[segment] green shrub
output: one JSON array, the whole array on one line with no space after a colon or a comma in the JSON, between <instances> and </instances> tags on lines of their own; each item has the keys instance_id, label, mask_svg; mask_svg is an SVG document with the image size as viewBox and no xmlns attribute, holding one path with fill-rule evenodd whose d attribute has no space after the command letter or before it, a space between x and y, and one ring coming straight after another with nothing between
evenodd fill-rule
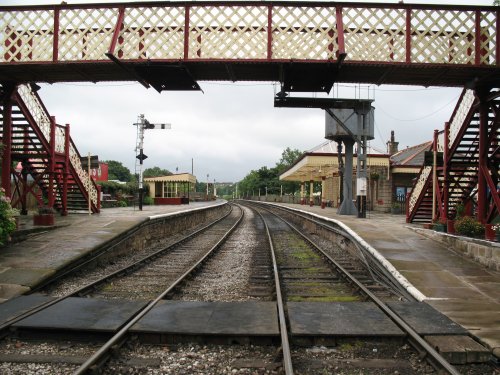
<instances>
[{"instance_id":1,"label":"green shrub","mask_svg":"<svg viewBox=\"0 0 500 375\"><path fill-rule=\"evenodd\" d=\"M455 222L455 229L458 234L466 236L473 237L478 236L484 233L484 226L479 222L475 219L469 216L459 217Z\"/></svg>"},{"instance_id":2,"label":"green shrub","mask_svg":"<svg viewBox=\"0 0 500 375\"><path fill-rule=\"evenodd\" d=\"M128 206L126 201L122 200L120 200L115 203L117 203L117 207L126 207Z\"/></svg>"},{"instance_id":3,"label":"green shrub","mask_svg":"<svg viewBox=\"0 0 500 375\"><path fill-rule=\"evenodd\" d=\"M4 245L10 238L10 234L16 229L16 221L14 217L16 210L12 208L10 202L10 198L5 196L5 191L2 187L0 190L0 245Z\"/></svg>"},{"instance_id":4,"label":"green shrub","mask_svg":"<svg viewBox=\"0 0 500 375\"><path fill-rule=\"evenodd\" d=\"M153 198L149 196L145 196L143 199L143 204L146 205L153 205L154 203L154 202Z\"/></svg>"}]
</instances>

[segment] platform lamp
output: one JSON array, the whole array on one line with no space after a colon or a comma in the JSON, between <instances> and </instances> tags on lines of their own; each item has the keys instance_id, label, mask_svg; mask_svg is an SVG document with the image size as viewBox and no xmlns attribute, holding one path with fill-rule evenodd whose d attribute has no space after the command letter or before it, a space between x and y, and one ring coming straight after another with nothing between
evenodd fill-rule
<instances>
[{"instance_id":1,"label":"platform lamp","mask_svg":"<svg viewBox=\"0 0 500 375\"><path fill-rule=\"evenodd\" d=\"M142 172L143 161L148 157L143 153L144 139L144 133L146 129L171 129L171 124L167 123L159 124L153 124L148 121L142 113L138 118L138 121L132 125L137 126L136 154L136 174L138 171L139 189L139 210L143 211L142 210L143 197L144 193L143 182L143 170Z\"/></svg>"}]
</instances>

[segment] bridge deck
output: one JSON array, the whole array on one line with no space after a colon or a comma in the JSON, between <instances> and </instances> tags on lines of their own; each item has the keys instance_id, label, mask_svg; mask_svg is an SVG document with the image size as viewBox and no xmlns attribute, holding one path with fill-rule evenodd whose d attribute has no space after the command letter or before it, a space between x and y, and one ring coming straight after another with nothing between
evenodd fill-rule
<instances>
[{"instance_id":1,"label":"bridge deck","mask_svg":"<svg viewBox=\"0 0 500 375\"><path fill-rule=\"evenodd\" d=\"M500 39L498 32L499 14L496 7L391 4L309 2L225 2L149 2L145 4L109 4L0 7L0 80L29 81L82 81L137 80L153 85L159 91L167 89L198 90L196 80L247 80L283 82L289 91L328 91L334 81L423 85L461 86L470 81L498 82Z\"/></svg>"}]
</instances>

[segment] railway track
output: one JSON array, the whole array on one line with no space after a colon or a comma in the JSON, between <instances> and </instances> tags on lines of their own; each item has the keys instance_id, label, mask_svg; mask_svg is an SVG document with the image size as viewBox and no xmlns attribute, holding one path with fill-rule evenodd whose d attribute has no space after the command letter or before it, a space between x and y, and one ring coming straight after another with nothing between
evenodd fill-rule
<instances>
[{"instance_id":1,"label":"railway track","mask_svg":"<svg viewBox=\"0 0 500 375\"><path fill-rule=\"evenodd\" d=\"M37 348L32 348L23 351L32 353L20 359L19 355L8 355L1 358L3 362L12 361L24 363L30 367L31 361L52 364L63 362L66 367L58 370L47 370L56 373L60 370L64 371L73 364L82 362L82 358L86 359L74 374L95 372L108 359L111 353L126 342L128 330L160 301L165 298L185 279L215 252L241 222L243 217L243 210L237 206L226 215L183 238L174 244L153 253L131 264L81 287L61 297L51 299L4 323L0 329L5 333L18 322L28 319L45 310L76 296L84 296L111 300L123 298L126 287L129 293L128 300L138 298L142 301L148 301L154 294L148 288L152 289L157 292L161 290L152 300L139 309L125 325L103 345L78 345L76 352L83 355L66 356L59 354L63 351L58 343L49 344L43 343L53 355L37 355ZM131 293L136 280L140 280L142 289L135 293ZM165 277L148 278L147 275L158 274L159 268ZM156 279L151 284L151 279ZM89 351L94 354L89 356ZM76 345L72 342L70 346Z\"/></svg>"},{"instance_id":2,"label":"railway track","mask_svg":"<svg viewBox=\"0 0 500 375\"><path fill-rule=\"evenodd\" d=\"M112 337L103 345L96 340L103 338L93 336L94 344L87 337L84 343L60 340L42 343L49 354L41 354L22 339L6 339L0 346L0 362L15 361L17 356L32 366L44 366L40 362L49 362L48 368L57 368L56 373L84 374L98 371L105 374L136 373L209 374L233 373L254 374L346 374L350 373L375 374L397 373L412 374L430 373L434 370L421 359L432 359L433 366L448 373L460 373L428 349L419 334L413 335L411 327L388 307L401 302L412 302L412 298L398 288L364 256L348 251L336 241L331 241L330 228L318 222L322 229L312 228L310 218L294 216L281 210L270 210L257 206L235 205L233 211L217 224L200 232L196 238L185 237L177 244L135 266L118 270L92 285L80 287L59 300L73 296L87 296L77 301L98 301L115 304L119 301L142 304L131 317L106 338ZM233 333L207 336L203 310L216 315L221 306L229 311L247 310L235 322L227 314L227 325L237 330L240 325L259 325L252 315L263 311L277 321L273 339L260 341L255 337L249 339ZM343 309L358 306L352 321L361 324L363 320L376 326L382 318L389 321L401 333L340 336L314 330L335 324L337 316L325 313L334 306ZM203 331L189 331L188 336L152 335L137 328L150 314L170 306L177 308L178 325L187 322ZM465 369L467 374L482 374L491 369L487 365ZM59 293L65 288L59 286L46 290ZM203 260L195 263L192 259L197 257ZM342 311L338 310L335 314L342 318ZM310 321L314 332L303 333L311 328ZM378 315L370 318L375 309ZM217 323L225 324L224 318Z\"/></svg>"},{"instance_id":3,"label":"railway track","mask_svg":"<svg viewBox=\"0 0 500 375\"><path fill-rule=\"evenodd\" d=\"M304 233L287 221L273 213L260 209L261 214L266 226L272 254L282 343L283 363L285 374L290 375L294 373L294 361L307 363L308 351L297 351L292 355L288 338L292 335L290 327L293 323L293 318L289 315L292 309L297 309L299 305L291 305L291 302L347 302L353 306L353 301L360 301L361 297L372 302L404 332L409 341L420 353L424 353L434 366L441 371L456 375L461 373L446 360L430 345L405 321L395 313L374 293L380 293L379 288L374 292L367 288L356 276L345 268ZM312 369L306 365L303 373L309 373ZM355 314L366 313L366 310L357 311L354 308ZM313 309L322 309L317 304ZM388 291L384 290L384 298ZM356 318L351 314L350 319ZM342 278L345 282L339 283ZM345 304L343 308L349 305ZM363 319L363 316L357 318Z\"/></svg>"}]
</instances>

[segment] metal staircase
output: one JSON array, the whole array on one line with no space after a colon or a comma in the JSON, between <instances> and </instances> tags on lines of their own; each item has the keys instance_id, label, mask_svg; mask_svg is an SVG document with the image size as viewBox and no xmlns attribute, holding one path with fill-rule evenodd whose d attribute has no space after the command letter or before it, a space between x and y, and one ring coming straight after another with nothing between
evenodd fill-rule
<instances>
[{"instance_id":1,"label":"metal staircase","mask_svg":"<svg viewBox=\"0 0 500 375\"><path fill-rule=\"evenodd\" d=\"M11 162L11 179L14 183L11 195L12 205L26 211L26 198L28 194L33 195L40 206L50 206L64 214L86 210L90 198L92 213L100 212L100 204L98 188L82 167L79 154L69 134L69 126L57 125L54 117L50 116L38 95L31 85L19 85L12 94L10 158ZM5 115L4 107L8 99L5 87L1 86L1 90L3 99L1 103L0 123L2 142L4 137ZM17 168L19 164L22 168Z\"/></svg>"},{"instance_id":2,"label":"metal staircase","mask_svg":"<svg viewBox=\"0 0 500 375\"><path fill-rule=\"evenodd\" d=\"M500 135L499 123L500 115L500 90L494 88L481 98L472 90L464 90L444 131L435 134L433 147L439 152L443 152L443 167L436 167L437 181L435 218L432 217L433 199L433 166L423 166L407 202L407 222L430 222L434 219L451 219L456 216L456 206L470 200L477 209L478 199L478 191L487 190L485 213L481 215L482 221L489 222L498 214L500 205L498 186L499 179L500 153L499 145ZM484 115L484 141L480 140L481 115ZM482 176L489 188L478 190L479 180Z\"/></svg>"}]
</instances>

